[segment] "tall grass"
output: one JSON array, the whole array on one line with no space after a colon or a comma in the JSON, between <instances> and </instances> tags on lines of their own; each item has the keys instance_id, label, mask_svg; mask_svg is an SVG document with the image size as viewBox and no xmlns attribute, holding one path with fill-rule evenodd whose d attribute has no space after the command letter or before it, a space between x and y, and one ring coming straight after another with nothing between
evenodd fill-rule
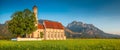
<instances>
[{"instance_id":1,"label":"tall grass","mask_svg":"<svg viewBox=\"0 0 120 50\"><path fill-rule=\"evenodd\" d=\"M67 40L54 40L40 41L23 41L17 42L19 41L14 41L0 40L0 50L120 50L120 39L69 39Z\"/></svg>"}]
</instances>

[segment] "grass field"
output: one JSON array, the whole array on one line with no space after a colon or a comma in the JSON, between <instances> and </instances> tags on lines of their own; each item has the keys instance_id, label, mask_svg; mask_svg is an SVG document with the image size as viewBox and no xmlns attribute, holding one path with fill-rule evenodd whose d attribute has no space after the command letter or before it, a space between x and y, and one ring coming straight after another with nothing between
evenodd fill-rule
<instances>
[{"instance_id":1,"label":"grass field","mask_svg":"<svg viewBox=\"0 0 120 50\"><path fill-rule=\"evenodd\" d=\"M21 42L16 41L4 40L0 40L0 50L120 50L120 39L76 39L72 40L74 39L71 39L67 40L56 40L42 41L19 41Z\"/></svg>"}]
</instances>

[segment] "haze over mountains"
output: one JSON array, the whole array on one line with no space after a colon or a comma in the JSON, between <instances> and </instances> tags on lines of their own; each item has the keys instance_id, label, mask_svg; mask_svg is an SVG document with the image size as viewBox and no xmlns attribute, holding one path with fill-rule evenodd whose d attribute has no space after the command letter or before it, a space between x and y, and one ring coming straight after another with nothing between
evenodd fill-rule
<instances>
[{"instance_id":1,"label":"haze over mountains","mask_svg":"<svg viewBox=\"0 0 120 50\"><path fill-rule=\"evenodd\" d=\"M110 34L106 33L93 25L94 24L86 24L82 22L78 21L80 22L76 21L74 21L70 23L65 27L65 33L67 38L120 38L120 35ZM12 37L12 35L7 29L7 28L6 24L0 24L0 38L6 37L4 38L11 37ZM39 20L39 24L40 23L44 20Z\"/></svg>"}]
</instances>

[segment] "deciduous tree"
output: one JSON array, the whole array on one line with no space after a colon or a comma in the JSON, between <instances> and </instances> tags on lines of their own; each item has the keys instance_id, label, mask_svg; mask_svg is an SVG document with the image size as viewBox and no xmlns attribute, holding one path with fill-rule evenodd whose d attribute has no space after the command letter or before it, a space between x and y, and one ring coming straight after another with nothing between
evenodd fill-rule
<instances>
[{"instance_id":1,"label":"deciduous tree","mask_svg":"<svg viewBox=\"0 0 120 50\"><path fill-rule=\"evenodd\" d=\"M18 37L28 34L29 34L36 30L36 27L34 23L36 22L36 19L34 13L29 10L30 9L26 9L23 11L18 11L14 13L11 17L12 18L8 23L8 29L11 33L16 35Z\"/></svg>"}]
</instances>

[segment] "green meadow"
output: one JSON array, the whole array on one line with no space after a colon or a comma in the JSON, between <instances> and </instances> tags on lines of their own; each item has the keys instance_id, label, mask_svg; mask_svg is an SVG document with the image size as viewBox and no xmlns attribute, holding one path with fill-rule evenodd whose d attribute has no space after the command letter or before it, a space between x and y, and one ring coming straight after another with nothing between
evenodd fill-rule
<instances>
[{"instance_id":1,"label":"green meadow","mask_svg":"<svg viewBox=\"0 0 120 50\"><path fill-rule=\"evenodd\" d=\"M120 39L69 39L67 40L48 40L44 41L46 40L40 41L16 41L4 40L0 40L0 50L120 50Z\"/></svg>"}]
</instances>

